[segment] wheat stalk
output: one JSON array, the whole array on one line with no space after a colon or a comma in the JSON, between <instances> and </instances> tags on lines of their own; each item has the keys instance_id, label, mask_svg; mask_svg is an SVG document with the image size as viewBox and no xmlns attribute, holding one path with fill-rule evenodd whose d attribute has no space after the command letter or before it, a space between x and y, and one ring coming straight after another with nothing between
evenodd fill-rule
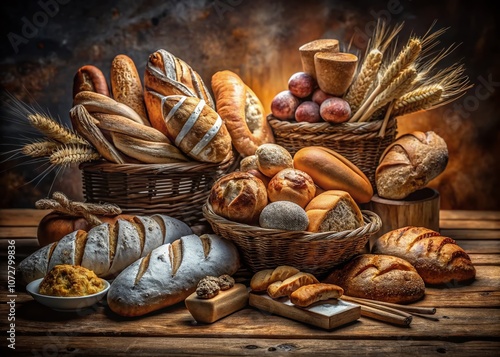
<instances>
[{"instance_id":1,"label":"wheat stalk","mask_svg":"<svg viewBox=\"0 0 500 357\"><path fill-rule=\"evenodd\" d=\"M93 148L89 146L78 144L66 144L62 145L59 145L54 152L50 155L49 160L51 164L58 165L67 166L71 164L78 164L84 162L101 159L101 155Z\"/></svg>"},{"instance_id":2,"label":"wheat stalk","mask_svg":"<svg viewBox=\"0 0 500 357\"><path fill-rule=\"evenodd\" d=\"M89 142L69 129L65 127L50 117L40 113L33 113L27 115L28 120L33 127L34 127L51 139L59 142L63 144L80 144L90 146Z\"/></svg>"},{"instance_id":3,"label":"wheat stalk","mask_svg":"<svg viewBox=\"0 0 500 357\"><path fill-rule=\"evenodd\" d=\"M393 110L393 116L400 116L415 112L421 110L427 109L431 107L440 100L444 89L441 85L429 85L420 87L402 96L398 99L395 102Z\"/></svg>"},{"instance_id":4,"label":"wheat stalk","mask_svg":"<svg viewBox=\"0 0 500 357\"><path fill-rule=\"evenodd\" d=\"M33 142L29 144L24 145L21 150L23 154L28 156L35 157L42 157L51 155L54 151L58 145L57 143L50 141L36 141L38 142Z\"/></svg>"}]
</instances>

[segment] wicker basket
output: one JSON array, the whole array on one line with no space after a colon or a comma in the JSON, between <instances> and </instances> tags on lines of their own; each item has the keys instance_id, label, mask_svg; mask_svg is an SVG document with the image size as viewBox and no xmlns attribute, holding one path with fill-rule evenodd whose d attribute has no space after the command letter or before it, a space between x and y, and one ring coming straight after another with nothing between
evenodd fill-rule
<instances>
[{"instance_id":1,"label":"wicker basket","mask_svg":"<svg viewBox=\"0 0 500 357\"><path fill-rule=\"evenodd\" d=\"M370 236L378 231L381 227L382 223L378 215L370 211L362 210L365 225L353 231L313 233L298 231L289 231L269 229L243 224L228 220L214 213L208 201L203 207L203 214L215 233L234 242L240 252L244 265L254 273L263 269L274 268L280 265L288 265L293 266L302 271L311 273L319 277L323 276L329 272L334 266L338 265L363 252Z\"/></svg>"},{"instance_id":2,"label":"wicker basket","mask_svg":"<svg viewBox=\"0 0 500 357\"><path fill-rule=\"evenodd\" d=\"M383 151L395 140L397 133L397 122L395 118L389 120L384 137L379 137L379 131L383 121L344 123L334 125L326 122L318 123L306 123L283 121L269 115L268 121L272 128L275 136L276 143L287 149L292 155L300 149L304 147L313 146L324 146L336 151L345 157L358 167L368 178L375 190L375 171Z\"/></svg>"},{"instance_id":3,"label":"wicker basket","mask_svg":"<svg viewBox=\"0 0 500 357\"><path fill-rule=\"evenodd\" d=\"M208 196L213 183L221 176L234 170L237 166L237 156L232 156L220 164L213 164L197 162L162 164L118 164L106 162L96 162L80 164L83 180L83 190L85 198L88 202L106 202L118 205L124 213L140 215L149 215L159 213L168 215L181 220L190 225L206 223L202 211L202 207Z\"/></svg>"}]
</instances>

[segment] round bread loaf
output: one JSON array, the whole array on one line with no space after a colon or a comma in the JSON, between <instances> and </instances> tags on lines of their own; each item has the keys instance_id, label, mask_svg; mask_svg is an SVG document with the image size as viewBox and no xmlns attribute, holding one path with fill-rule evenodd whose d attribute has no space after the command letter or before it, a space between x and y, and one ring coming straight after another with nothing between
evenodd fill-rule
<instances>
[{"instance_id":1,"label":"round bread loaf","mask_svg":"<svg viewBox=\"0 0 500 357\"><path fill-rule=\"evenodd\" d=\"M333 231L337 232L356 229L363 225L363 218L359 208L347 191L334 190L330 190L322 193L311 200L305 209L309 220L309 225L307 230L311 232L320 232Z\"/></svg>"},{"instance_id":2,"label":"round bread loaf","mask_svg":"<svg viewBox=\"0 0 500 357\"><path fill-rule=\"evenodd\" d=\"M306 213L302 207L293 202L287 201L277 201L268 204L262 211L259 218L259 225L264 228L297 231L304 231L307 229L309 222Z\"/></svg>"},{"instance_id":3,"label":"round bread loaf","mask_svg":"<svg viewBox=\"0 0 500 357\"><path fill-rule=\"evenodd\" d=\"M254 155L249 155L251 156L244 157L240 162L240 171L248 171L254 169L258 170L257 161L257 157Z\"/></svg>"},{"instance_id":4,"label":"round bread loaf","mask_svg":"<svg viewBox=\"0 0 500 357\"><path fill-rule=\"evenodd\" d=\"M280 201L287 201L294 202L302 208L305 208L306 206L315 195L316 191L315 183L309 175L303 171L291 168L287 168L278 172L269 182L267 189L268 197L271 202Z\"/></svg>"},{"instance_id":5,"label":"round bread loaf","mask_svg":"<svg viewBox=\"0 0 500 357\"><path fill-rule=\"evenodd\" d=\"M371 183L362 171L345 157L333 150L319 146L303 147L294 154L293 163L294 168L301 170L309 174L312 178L314 182L324 190L340 190L347 191L357 203L365 203L370 201L373 195L373 189Z\"/></svg>"},{"instance_id":6,"label":"round bread loaf","mask_svg":"<svg viewBox=\"0 0 500 357\"><path fill-rule=\"evenodd\" d=\"M424 282L413 266L405 260L397 257L387 255L367 254L363 254L355 257L345 264L337 267L331 272L323 282L338 285L344 289L344 295L394 303L408 303L416 301L423 297L425 293L425 287Z\"/></svg>"},{"instance_id":7,"label":"round bread loaf","mask_svg":"<svg viewBox=\"0 0 500 357\"><path fill-rule=\"evenodd\" d=\"M291 154L283 147L278 144L268 143L259 146L255 152L255 155L257 159L257 165L259 170L265 175L271 178L277 173L283 169L288 168L293 168L293 159Z\"/></svg>"},{"instance_id":8,"label":"round bread loaf","mask_svg":"<svg viewBox=\"0 0 500 357\"><path fill-rule=\"evenodd\" d=\"M223 70L213 74L211 83L214 94L216 103L217 111L225 123L231 136L234 147L243 156L253 155L258 147L263 143L274 143L274 136L271 128L267 120L263 106L261 102L254 92L245 84L237 74L227 70Z\"/></svg>"},{"instance_id":9,"label":"round bread loaf","mask_svg":"<svg viewBox=\"0 0 500 357\"><path fill-rule=\"evenodd\" d=\"M249 224L257 223L261 212L268 202L266 187L262 181L250 173L237 171L225 175L219 178L212 187L208 199L215 213L232 221Z\"/></svg>"}]
</instances>

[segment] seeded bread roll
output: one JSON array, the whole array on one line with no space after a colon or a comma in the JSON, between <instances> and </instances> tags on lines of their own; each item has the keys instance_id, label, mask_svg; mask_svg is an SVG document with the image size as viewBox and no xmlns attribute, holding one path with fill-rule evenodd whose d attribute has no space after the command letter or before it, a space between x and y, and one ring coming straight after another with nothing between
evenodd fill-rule
<instances>
[{"instance_id":1,"label":"seeded bread roll","mask_svg":"<svg viewBox=\"0 0 500 357\"><path fill-rule=\"evenodd\" d=\"M305 208L306 213L309 219L309 225L307 230L311 232L320 232L333 231L337 232L356 229L363 225L363 219L361 211L350 195L346 191L334 190L330 190L322 193L313 198Z\"/></svg>"},{"instance_id":2,"label":"seeded bread roll","mask_svg":"<svg viewBox=\"0 0 500 357\"><path fill-rule=\"evenodd\" d=\"M22 279L26 284L32 281L45 276L54 266L62 264L78 265L91 270L98 276L102 278L111 278L137 259L147 254L160 245L171 242L187 234L192 234L191 228L178 219L163 215L155 215L151 216L139 216L129 219L119 219L114 223L104 223L94 227L87 232L79 230L70 233L57 242L46 245L20 262L18 270Z\"/></svg>"},{"instance_id":3,"label":"seeded bread roll","mask_svg":"<svg viewBox=\"0 0 500 357\"><path fill-rule=\"evenodd\" d=\"M344 289L344 294L350 296L370 299L394 303L408 303L416 301L422 298L425 293L425 287L424 282L413 266L405 260L397 257L386 255L364 254L357 256L346 263L334 269L323 282L338 285Z\"/></svg>"},{"instance_id":4,"label":"seeded bread roll","mask_svg":"<svg viewBox=\"0 0 500 357\"><path fill-rule=\"evenodd\" d=\"M452 238L441 236L441 233L422 227L416 227L409 226L391 231L378 238L374 245L373 250L374 253L393 255L406 260L414 266L426 284L444 284L453 281L461 282L474 279L476 271L468 255Z\"/></svg>"},{"instance_id":5,"label":"seeded bread roll","mask_svg":"<svg viewBox=\"0 0 500 357\"><path fill-rule=\"evenodd\" d=\"M198 282L207 275L218 276L224 274L233 275L240 266L239 254L234 244L230 241L213 234L207 234L199 236L193 234L182 237L172 243L162 245L152 251L149 255L134 262L119 274L112 283L107 295L107 302L112 311L123 316L140 316L183 301L196 290Z\"/></svg>"}]
</instances>

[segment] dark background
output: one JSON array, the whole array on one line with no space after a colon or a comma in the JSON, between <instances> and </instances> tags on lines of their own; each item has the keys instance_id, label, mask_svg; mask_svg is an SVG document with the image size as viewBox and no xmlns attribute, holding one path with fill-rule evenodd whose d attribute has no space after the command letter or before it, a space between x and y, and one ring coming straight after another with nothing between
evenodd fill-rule
<instances>
[{"instance_id":1,"label":"dark background","mask_svg":"<svg viewBox=\"0 0 500 357\"><path fill-rule=\"evenodd\" d=\"M500 136L499 104L500 70L498 19L487 1L290 1L201 0L197 1L93 1L43 0L2 4L0 82L3 92L33 106L37 106L69 125L68 112L71 107L73 75L84 64L96 64L107 76L113 56L123 53L131 57L142 74L149 54L162 47L189 63L209 85L212 74L219 70L228 69L238 73L257 94L268 109L273 96L285 88L290 74L301 70L298 48L305 43L318 38L337 38L346 46L352 40L352 50L361 53L378 17L382 17L391 25L404 21L404 28L400 35L402 43L413 33L423 35L436 20L435 29L444 27L449 29L440 37L442 48L456 43L461 45L442 63L447 66L457 61L463 63L474 87L454 103L434 110L400 118L398 122L399 134L414 130L433 130L446 140L451 158L446 171L430 184L441 192L441 208L500 210L500 195L497 186L499 172ZM1 114L2 168L0 176L0 208L18 207L33 208L35 201L56 190L61 190L73 199L82 199L80 170L76 167L45 171L47 164L41 161L31 162L25 157L12 157L11 153L35 138L35 133L21 116L13 111L13 101L4 97Z\"/></svg>"}]
</instances>

